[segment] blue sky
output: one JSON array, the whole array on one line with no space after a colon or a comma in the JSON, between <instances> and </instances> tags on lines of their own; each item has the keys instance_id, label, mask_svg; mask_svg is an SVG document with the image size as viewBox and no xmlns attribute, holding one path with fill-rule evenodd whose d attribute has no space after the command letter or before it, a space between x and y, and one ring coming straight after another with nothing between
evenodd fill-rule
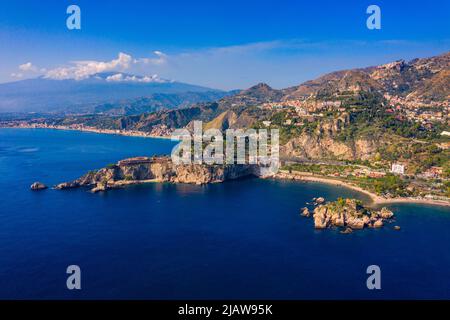
<instances>
[{"instance_id":1,"label":"blue sky","mask_svg":"<svg viewBox=\"0 0 450 320\"><path fill-rule=\"evenodd\" d=\"M278 88L294 85L334 70L374 65L400 59L409 59L439 54L450 50L450 0L424 1L367 1L363 0L345 1L255 0L199 1L132 1L61 1L28 1L16 0L2 3L0 13L0 82L8 82L47 74L72 76L80 71L89 73L93 70L120 71L150 76L157 73L159 77L224 89L245 88L261 81ZM81 9L81 30L67 30L66 25L66 7L76 3ZM369 30L366 26L366 7L376 3L381 9L381 30Z\"/></svg>"}]
</instances>

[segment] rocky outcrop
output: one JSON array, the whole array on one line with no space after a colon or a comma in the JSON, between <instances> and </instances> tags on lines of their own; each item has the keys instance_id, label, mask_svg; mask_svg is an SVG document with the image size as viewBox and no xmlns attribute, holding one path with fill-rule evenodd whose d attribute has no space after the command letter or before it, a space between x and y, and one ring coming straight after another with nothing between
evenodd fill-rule
<instances>
[{"instance_id":1,"label":"rocky outcrop","mask_svg":"<svg viewBox=\"0 0 450 320\"><path fill-rule=\"evenodd\" d=\"M310 212L308 208L304 207L306 208L302 208L301 211L301 215L305 217L309 217L310 216Z\"/></svg>"},{"instance_id":2,"label":"rocky outcrop","mask_svg":"<svg viewBox=\"0 0 450 320\"><path fill-rule=\"evenodd\" d=\"M40 182L34 182L30 187L31 190L36 191L47 189L47 186L44 184Z\"/></svg>"},{"instance_id":3,"label":"rocky outcrop","mask_svg":"<svg viewBox=\"0 0 450 320\"><path fill-rule=\"evenodd\" d=\"M344 114L337 118L320 122L317 127L312 133L304 132L288 141L286 144L280 147L281 154L286 157L295 157L315 159L327 159L354 160L358 159L365 160L373 158L377 151L380 145L380 140L373 137L360 137L345 142L338 139L339 135L350 123L348 114Z\"/></svg>"},{"instance_id":4,"label":"rocky outcrop","mask_svg":"<svg viewBox=\"0 0 450 320\"><path fill-rule=\"evenodd\" d=\"M153 181L156 182L165 182L195 184L219 183L228 180L234 179L257 174L257 168L253 165L217 165L195 164L174 164L170 158L166 157L159 157L147 158L139 157L120 161L115 165L111 165L96 171L92 171L77 179L71 182L66 182L55 186L55 189L67 189L85 186L92 187L92 192L104 191L108 189L120 187L126 185Z\"/></svg>"},{"instance_id":5,"label":"rocky outcrop","mask_svg":"<svg viewBox=\"0 0 450 320\"><path fill-rule=\"evenodd\" d=\"M314 204L323 204L325 202L325 198L321 197L317 197L319 198L315 198L312 200L316 203Z\"/></svg>"},{"instance_id":6,"label":"rocky outcrop","mask_svg":"<svg viewBox=\"0 0 450 320\"><path fill-rule=\"evenodd\" d=\"M383 227L385 221L392 219L394 215L391 211L386 208L382 208L381 210L370 210L362 206L360 201L353 199L343 199L341 198L336 201L318 205L313 212L314 225L316 229L324 229L332 227L339 227L344 229L343 233L350 233L349 230L360 230L367 227L372 228L379 228Z\"/></svg>"},{"instance_id":7,"label":"rocky outcrop","mask_svg":"<svg viewBox=\"0 0 450 320\"><path fill-rule=\"evenodd\" d=\"M318 206L314 211L313 217L314 221L315 228L318 229L324 229L328 227L331 218L329 214L328 213L328 208L325 206Z\"/></svg>"},{"instance_id":8,"label":"rocky outcrop","mask_svg":"<svg viewBox=\"0 0 450 320\"><path fill-rule=\"evenodd\" d=\"M384 207L384 209L383 207L379 213L379 215L380 215L382 219L389 219L393 217L393 212Z\"/></svg>"}]
</instances>

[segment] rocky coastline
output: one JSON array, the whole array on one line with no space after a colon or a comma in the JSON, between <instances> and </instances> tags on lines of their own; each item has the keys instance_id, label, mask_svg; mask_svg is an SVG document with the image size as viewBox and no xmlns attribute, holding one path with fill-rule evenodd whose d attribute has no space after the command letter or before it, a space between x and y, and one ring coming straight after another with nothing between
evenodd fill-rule
<instances>
[{"instance_id":1,"label":"rocky coastline","mask_svg":"<svg viewBox=\"0 0 450 320\"><path fill-rule=\"evenodd\" d=\"M394 215L392 211L384 207L380 210L374 210L364 207L359 200L339 198L337 201L327 202L322 198L318 198L313 200L315 207L312 212L306 207L301 209L301 216L308 217L312 216L314 221L314 228L319 229L337 228L341 229L341 233L350 233L354 230L360 230L366 228L382 228L385 224L393 221ZM400 229L397 225L394 229Z\"/></svg>"},{"instance_id":2,"label":"rocky coastline","mask_svg":"<svg viewBox=\"0 0 450 320\"><path fill-rule=\"evenodd\" d=\"M136 157L119 161L117 164L110 165L97 171L92 171L73 181L58 184L55 188L59 190L83 187L90 187L92 192L105 191L109 189L119 188L127 185L154 182L160 182L181 183L201 185L211 183L219 183L228 180L236 179L248 176L258 176L258 168L254 165L216 165L194 164L174 164L170 157Z\"/></svg>"}]
</instances>

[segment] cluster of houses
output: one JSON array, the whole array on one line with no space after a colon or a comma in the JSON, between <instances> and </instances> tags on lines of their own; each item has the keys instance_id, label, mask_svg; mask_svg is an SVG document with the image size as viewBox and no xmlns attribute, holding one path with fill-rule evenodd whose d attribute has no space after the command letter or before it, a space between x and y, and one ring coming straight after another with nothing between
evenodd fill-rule
<instances>
[{"instance_id":1,"label":"cluster of houses","mask_svg":"<svg viewBox=\"0 0 450 320\"><path fill-rule=\"evenodd\" d=\"M391 96L386 93L385 97L388 101L390 107L386 111L394 114L401 119L405 118L420 123L425 126L432 126L432 122L438 122L450 124L450 119L448 115L450 114L450 105L449 101L435 102L425 102L421 100L408 100L404 98L396 96Z\"/></svg>"},{"instance_id":2,"label":"cluster of houses","mask_svg":"<svg viewBox=\"0 0 450 320\"><path fill-rule=\"evenodd\" d=\"M346 177L350 174L357 177L381 178L387 175L387 172L382 170L376 170L369 168L365 168L361 167L356 169L350 170L344 170L344 172L337 172L331 175L335 176ZM418 178L425 179L439 179L443 177L443 167L433 166L424 172L415 176ZM399 163L392 163L389 172L393 174L402 176L406 174L406 165Z\"/></svg>"},{"instance_id":3,"label":"cluster of houses","mask_svg":"<svg viewBox=\"0 0 450 320\"><path fill-rule=\"evenodd\" d=\"M435 166L433 166L421 173L416 175L417 178L428 179L438 179L443 177L443 173L444 173L443 167ZM402 175L406 174L405 173L405 165L397 163L393 163L391 167L391 172L395 174Z\"/></svg>"},{"instance_id":4,"label":"cluster of houses","mask_svg":"<svg viewBox=\"0 0 450 320\"><path fill-rule=\"evenodd\" d=\"M260 108L265 109L279 110L286 109L294 108L296 112L300 115L308 115L319 112L325 111L338 110L341 106L342 102L338 100L336 101L327 101L311 100L293 99L291 100L287 100L280 102L275 102L265 103L260 106ZM345 109L340 110L345 112Z\"/></svg>"},{"instance_id":5,"label":"cluster of houses","mask_svg":"<svg viewBox=\"0 0 450 320\"><path fill-rule=\"evenodd\" d=\"M323 117L325 111L338 111L343 112L347 110L341 106L341 101L329 101L305 100L298 99L294 100L288 100L280 102L275 102L265 103L259 106L261 109L278 110L282 110L287 112L287 120L285 120L284 125L302 126L304 121L297 121L300 120L304 120L313 121L318 118ZM263 125L267 127L271 126L271 121L263 121Z\"/></svg>"}]
</instances>

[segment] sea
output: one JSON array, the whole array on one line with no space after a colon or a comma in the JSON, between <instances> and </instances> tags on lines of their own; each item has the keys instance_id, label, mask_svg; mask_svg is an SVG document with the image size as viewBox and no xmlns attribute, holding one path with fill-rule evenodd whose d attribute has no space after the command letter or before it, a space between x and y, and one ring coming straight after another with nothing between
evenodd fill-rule
<instances>
[{"instance_id":1,"label":"sea","mask_svg":"<svg viewBox=\"0 0 450 320\"><path fill-rule=\"evenodd\" d=\"M300 209L320 195L331 201L340 197L352 197L367 201L364 195L349 189L324 184L249 178L202 186L164 183L152 183L94 194L85 189L30 191L30 185L35 181L40 181L50 186L77 178L90 170L97 169L127 157L169 154L176 143L168 140L45 129L0 129L0 299L408 299L450 299L450 208L417 204L398 204L388 206L396 214L395 222L380 229L369 229L343 235L337 229L315 230L312 219L300 216ZM80 270L80 289L69 290L67 286L67 267L77 265ZM369 289L367 283L372 274L369 266L378 266L378 289ZM394 225L401 226L400 230L394 230Z\"/></svg>"}]
</instances>

